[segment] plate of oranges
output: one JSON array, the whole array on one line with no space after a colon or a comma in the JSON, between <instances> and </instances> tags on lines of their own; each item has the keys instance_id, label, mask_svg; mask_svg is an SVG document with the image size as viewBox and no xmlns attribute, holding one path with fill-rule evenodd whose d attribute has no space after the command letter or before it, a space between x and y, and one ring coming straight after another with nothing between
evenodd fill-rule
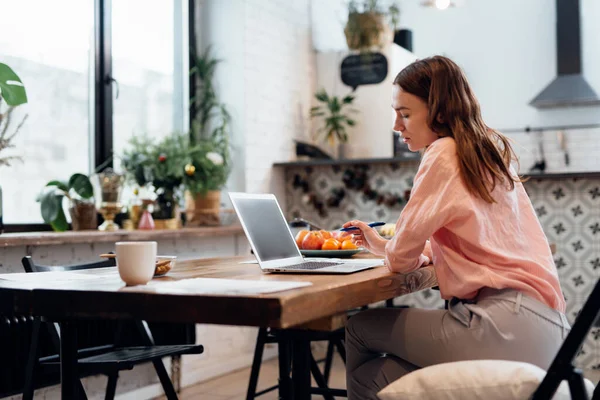
<instances>
[{"instance_id":1,"label":"plate of oranges","mask_svg":"<svg viewBox=\"0 0 600 400\"><path fill-rule=\"evenodd\" d=\"M362 249L357 247L351 240L353 234L346 232L321 230L315 231L302 230L297 233L295 240L302 254L308 257L332 257L339 258L350 257L362 251Z\"/></svg>"}]
</instances>

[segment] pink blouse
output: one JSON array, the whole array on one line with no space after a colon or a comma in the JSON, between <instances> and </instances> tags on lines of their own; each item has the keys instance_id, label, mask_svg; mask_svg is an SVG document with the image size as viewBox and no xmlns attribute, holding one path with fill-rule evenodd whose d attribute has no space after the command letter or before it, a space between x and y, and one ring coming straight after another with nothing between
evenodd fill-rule
<instances>
[{"instance_id":1,"label":"pink blouse","mask_svg":"<svg viewBox=\"0 0 600 400\"><path fill-rule=\"evenodd\" d=\"M436 140L425 152L415 178L410 199L403 210L396 224L396 234L385 246L386 264L391 271L405 273L415 270L432 261L435 269L442 298L473 299L482 287L501 289L508 288L517 290L536 299L561 312L565 312L565 303L549 244L522 183L515 183L515 190L508 191L505 185L497 184L492 194L497 203L490 204L470 193L461 179L454 138L447 137Z\"/></svg>"}]
</instances>

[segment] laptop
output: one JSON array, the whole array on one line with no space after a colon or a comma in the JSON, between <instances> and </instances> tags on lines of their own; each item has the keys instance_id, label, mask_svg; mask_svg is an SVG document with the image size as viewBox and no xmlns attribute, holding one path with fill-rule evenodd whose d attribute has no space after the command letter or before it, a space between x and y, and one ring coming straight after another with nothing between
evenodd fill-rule
<instances>
[{"instance_id":1,"label":"laptop","mask_svg":"<svg viewBox=\"0 0 600 400\"><path fill-rule=\"evenodd\" d=\"M382 265L380 260L354 260L346 262L339 260L328 260L324 259L316 260L305 260L298 247L275 196L271 194L258 194L236 193L229 192L229 196L256 257L261 269L266 272L289 273L305 273L348 274Z\"/></svg>"}]
</instances>

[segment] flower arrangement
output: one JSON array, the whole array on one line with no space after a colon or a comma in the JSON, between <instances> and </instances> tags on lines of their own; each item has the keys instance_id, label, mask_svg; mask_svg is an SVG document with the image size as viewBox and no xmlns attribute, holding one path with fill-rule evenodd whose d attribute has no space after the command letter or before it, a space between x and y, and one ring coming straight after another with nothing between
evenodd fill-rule
<instances>
[{"instance_id":1,"label":"flower arrangement","mask_svg":"<svg viewBox=\"0 0 600 400\"><path fill-rule=\"evenodd\" d=\"M171 219L174 215L175 207L179 200L179 193L185 172L183 167L188 156L189 139L187 135L177 133L168 136L157 142L145 136L135 136L130 139L128 148L121 156L122 167L126 173L129 182L135 183L141 187L145 187L154 192L157 196L158 209L155 216L160 219Z\"/></svg>"}]
</instances>

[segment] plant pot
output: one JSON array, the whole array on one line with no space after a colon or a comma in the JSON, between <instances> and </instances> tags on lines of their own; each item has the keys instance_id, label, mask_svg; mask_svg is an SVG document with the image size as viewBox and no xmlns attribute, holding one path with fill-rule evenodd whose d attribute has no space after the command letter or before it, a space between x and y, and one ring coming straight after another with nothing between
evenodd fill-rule
<instances>
[{"instance_id":1,"label":"plant pot","mask_svg":"<svg viewBox=\"0 0 600 400\"><path fill-rule=\"evenodd\" d=\"M160 219L165 220L172 219L176 217L176 213L177 203L174 198L172 192L166 192L158 195L158 196L154 204L152 215L155 221Z\"/></svg>"},{"instance_id":2,"label":"plant pot","mask_svg":"<svg viewBox=\"0 0 600 400\"><path fill-rule=\"evenodd\" d=\"M373 47L382 48L387 43L392 41L392 31L385 21L385 15L376 13L350 13L348 16L348 21L345 27L344 31L348 48L352 50L367 50Z\"/></svg>"},{"instance_id":3,"label":"plant pot","mask_svg":"<svg viewBox=\"0 0 600 400\"><path fill-rule=\"evenodd\" d=\"M98 225L97 220L97 211L95 205L92 203L75 200L71 204L69 208L69 213L71 217L72 223L72 229L76 231L83 230L96 230Z\"/></svg>"},{"instance_id":4,"label":"plant pot","mask_svg":"<svg viewBox=\"0 0 600 400\"><path fill-rule=\"evenodd\" d=\"M220 209L221 191L208 191L205 195L201 194L194 194L186 190L185 195L186 219L186 225L190 226L213 225L220 225Z\"/></svg>"}]
</instances>

